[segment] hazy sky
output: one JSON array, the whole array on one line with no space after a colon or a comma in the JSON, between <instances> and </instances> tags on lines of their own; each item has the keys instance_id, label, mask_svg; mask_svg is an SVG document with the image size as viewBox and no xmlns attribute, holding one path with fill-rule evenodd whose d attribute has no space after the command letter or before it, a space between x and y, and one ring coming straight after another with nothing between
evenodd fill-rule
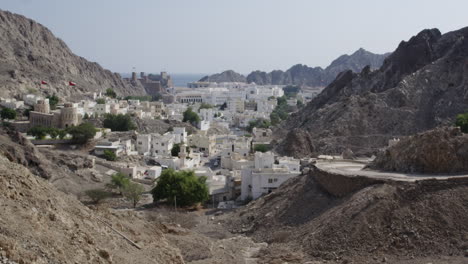
<instances>
[{"instance_id":1,"label":"hazy sky","mask_svg":"<svg viewBox=\"0 0 468 264\"><path fill-rule=\"evenodd\" d=\"M361 47L376 53L382 53L394 50L401 40L406 40L423 29L437 27L443 32L455 30L468 25L468 0L395 0L387 1L371 0L315 0L137 0L0 0L0 8L24 15L41 23L66 42L73 52L116 72L130 72L134 66L137 71L156 72L163 70L173 73L212 73L230 69L243 73L258 69L269 71L275 69L284 70L297 63L313 66L326 66L339 55L351 53Z\"/></svg>"}]
</instances>

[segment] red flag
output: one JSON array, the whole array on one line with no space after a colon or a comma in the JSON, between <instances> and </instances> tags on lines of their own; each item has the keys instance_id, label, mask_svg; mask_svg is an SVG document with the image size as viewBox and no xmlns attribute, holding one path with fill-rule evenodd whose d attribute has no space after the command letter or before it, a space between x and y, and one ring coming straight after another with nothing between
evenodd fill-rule
<instances>
[{"instance_id":1,"label":"red flag","mask_svg":"<svg viewBox=\"0 0 468 264\"><path fill-rule=\"evenodd\" d=\"M47 85L48 83L46 81L42 80L41 83L43 85Z\"/></svg>"},{"instance_id":2,"label":"red flag","mask_svg":"<svg viewBox=\"0 0 468 264\"><path fill-rule=\"evenodd\" d=\"M69 86L76 86L76 83L71 81L69 81Z\"/></svg>"}]
</instances>

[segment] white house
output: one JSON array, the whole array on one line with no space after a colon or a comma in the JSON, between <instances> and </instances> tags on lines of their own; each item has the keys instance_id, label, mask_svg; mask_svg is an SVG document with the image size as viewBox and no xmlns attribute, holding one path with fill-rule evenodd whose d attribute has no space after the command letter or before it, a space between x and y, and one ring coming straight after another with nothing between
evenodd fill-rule
<instances>
[{"instance_id":1,"label":"white house","mask_svg":"<svg viewBox=\"0 0 468 264\"><path fill-rule=\"evenodd\" d=\"M101 116L105 114L107 114L111 112L110 104L106 104L108 103L104 104L96 104L94 107L94 113L99 116Z\"/></svg>"},{"instance_id":2,"label":"white house","mask_svg":"<svg viewBox=\"0 0 468 264\"><path fill-rule=\"evenodd\" d=\"M172 133L174 137L174 142L175 144L179 144L183 142L187 142L187 133L185 127L174 127Z\"/></svg>"},{"instance_id":3,"label":"white house","mask_svg":"<svg viewBox=\"0 0 468 264\"><path fill-rule=\"evenodd\" d=\"M274 154L270 152L263 153L259 152L255 152L255 168L244 168L241 173L242 177L241 188L241 199L245 200L249 198L256 199L262 195L267 194L276 189L284 182L289 179L300 174L299 167L299 161L291 158L285 158L279 159L278 164L275 164Z\"/></svg>"}]
</instances>

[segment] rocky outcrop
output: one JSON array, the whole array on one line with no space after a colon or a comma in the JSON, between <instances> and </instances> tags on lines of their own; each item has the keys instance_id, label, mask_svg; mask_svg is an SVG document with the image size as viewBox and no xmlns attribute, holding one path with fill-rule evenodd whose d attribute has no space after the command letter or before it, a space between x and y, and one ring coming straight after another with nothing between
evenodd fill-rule
<instances>
[{"instance_id":1,"label":"rocky outcrop","mask_svg":"<svg viewBox=\"0 0 468 264\"><path fill-rule=\"evenodd\" d=\"M87 60L74 54L63 41L55 37L50 30L36 22L23 16L0 10L0 96L11 96L34 92L34 93L51 94L55 93L62 97L80 95L84 92L95 92L104 91L108 88L112 88L120 95L142 95L146 94L141 85L133 86L123 81L119 75L104 69L98 64ZM76 86L72 88L68 85L69 81L76 82ZM42 80L47 82L47 85L38 86Z\"/></svg>"},{"instance_id":2,"label":"rocky outcrop","mask_svg":"<svg viewBox=\"0 0 468 264\"><path fill-rule=\"evenodd\" d=\"M225 82L246 82L246 77L232 70L228 70L221 73L203 77L198 81L203 82L218 82L216 83Z\"/></svg>"},{"instance_id":3,"label":"rocky outcrop","mask_svg":"<svg viewBox=\"0 0 468 264\"><path fill-rule=\"evenodd\" d=\"M374 161L368 167L372 169L387 171L410 173L468 173L468 135L461 132L459 128L453 127L445 127L432 130L402 139L398 143L379 153Z\"/></svg>"},{"instance_id":4,"label":"rocky outcrop","mask_svg":"<svg viewBox=\"0 0 468 264\"><path fill-rule=\"evenodd\" d=\"M358 155L376 153L378 149L384 147L391 138L411 135L442 125L451 124L456 115L468 109L467 97L468 83L468 27L442 35L437 29L424 30L406 42L401 42L397 49L387 58L379 69L372 72L368 66L359 73L349 71L343 72L314 99L305 107L295 113L276 130L275 135L278 140L294 138L290 133L307 134L313 147L308 155L313 155L318 153L339 154L348 148ZM289 140L282 140L277 150L286 155L304 156L295 154L296 148L288 147L299 145Z\"/></svg>"}]
</instances>

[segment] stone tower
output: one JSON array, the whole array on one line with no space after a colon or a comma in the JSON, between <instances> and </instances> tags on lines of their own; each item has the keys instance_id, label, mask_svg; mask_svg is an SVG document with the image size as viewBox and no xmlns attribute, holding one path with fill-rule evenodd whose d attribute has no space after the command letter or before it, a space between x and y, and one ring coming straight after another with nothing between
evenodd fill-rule
<instances>
[{"instance_id":1,"label":"stone tower","mask_svg":"<svg viewBox=\"0 0 468 264\"><path fill-rule=\"evenodd\" d=\"M50 107L48 99L44 100L38 100L36 104L34 106L34 111L42 113L46 113L46 114L50 113Z\"/></svg>"},{"instance_id":2,"label":"stone tower","mask_svg":"<svg viewBox=\"0 0 468 264\"><path fill-rule=\"evenodd\" d=\"M60 127L63 128L67 128L73 126L75 126L79 124L79 120L77 110L77 108L72 106L74 105L70 103L66 103L65 105L64 103L64 108L61 109L60 122Z\"/></svg>"}]
</instances>

